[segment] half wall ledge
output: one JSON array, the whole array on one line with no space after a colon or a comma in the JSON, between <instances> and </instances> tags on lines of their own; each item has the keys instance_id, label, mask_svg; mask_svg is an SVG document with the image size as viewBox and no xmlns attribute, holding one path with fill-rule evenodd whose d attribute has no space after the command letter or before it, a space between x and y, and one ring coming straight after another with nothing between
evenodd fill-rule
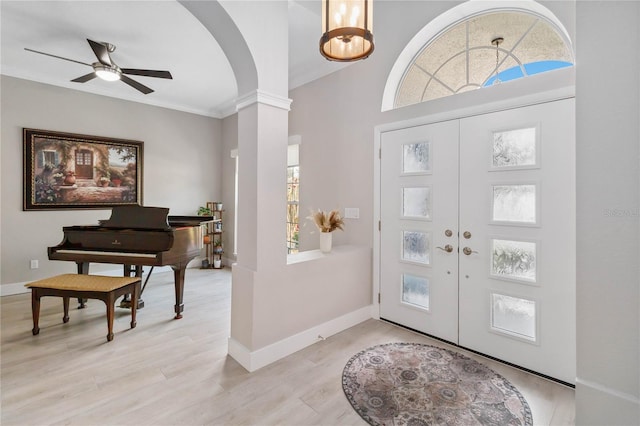
<instances>
[{"instance_id":1,"label":"half wall ledge","mask_svg":"<svg viewBox=\"0 0 640 426\"><path fill-rule=\"evenodd\" d=\"M369 250L366 246L346 245L334 245L330 253L323 253L318 249L305 251L293 254L287 254L287 265L289 265L312 261L333 256L339 256L364 250Z\"/></svg>"}]
</instances>

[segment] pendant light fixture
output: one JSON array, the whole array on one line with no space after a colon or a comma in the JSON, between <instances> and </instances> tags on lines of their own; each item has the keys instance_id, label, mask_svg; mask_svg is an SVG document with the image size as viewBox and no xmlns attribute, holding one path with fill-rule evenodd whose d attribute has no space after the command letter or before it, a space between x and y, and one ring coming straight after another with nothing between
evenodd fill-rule
<instances>
[{"instance_id":1,"label":"pendant light fixture","mask_svg":"<svg viewBox=\"0 0 640 426\"><path fill-rule=\"evenodd\" d=\"M498 70L499 66L499 45L504 41L504 37L497 37L492 40L491 43L496 46L496 59L495 74L495 78L493 84L498 84L502 82L499 78L499 74Z\"/></svg>"},{"instance_id":2,"label":"pendant light fixture","mask_svg":"<svg viewBox=\"0 0 640 426\"><path fill-rule=\"evenodd\" d=\"M374 51L374 43L372 31L372 0L322 0L322 36L320 40L320 53L330 61L349 62L367 58Z\"/></svg>"}]
</instances>

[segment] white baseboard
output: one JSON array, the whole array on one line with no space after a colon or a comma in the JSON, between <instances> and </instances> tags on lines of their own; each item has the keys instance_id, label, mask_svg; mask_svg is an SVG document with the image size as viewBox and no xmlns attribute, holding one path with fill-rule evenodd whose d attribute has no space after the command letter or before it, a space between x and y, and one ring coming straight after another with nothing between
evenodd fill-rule
<instances>
[{"instance_id":1,"label":"white baseboard","mask_svg":"<svg viewBox=\"0 0 640 426\"><path fill-rule=\"evenodd\" d=\"M576 381L576 424L585 425L636 425L640 424L640 398L636 395L629 394L593 381L577 378Z\"/></svg>"},{"instance_id":2,"label":"white baseboard","mask_svg":"<svg viewBox=\"0 0 640 426\"><path fill-rule=\"evenodd\" d=\"M250 372L255 371L263 367L309 346L335 334L371 318L372 306L367 306L311 328L252 352L243 345L230 337L228 340L228 354Z\"/></svg>"},{"instance_id":3,"label":"white baseboard","mask_svg":"<svg viewBox=\"0 0 640 426\"><path fill-rule=\"evenodd\" d=\"M20 283L15 283L0 285L0 296L7 296L20 294L29 292L29 289L23 286L29 282L18 282Z\"/></svg>"}]
</instances>

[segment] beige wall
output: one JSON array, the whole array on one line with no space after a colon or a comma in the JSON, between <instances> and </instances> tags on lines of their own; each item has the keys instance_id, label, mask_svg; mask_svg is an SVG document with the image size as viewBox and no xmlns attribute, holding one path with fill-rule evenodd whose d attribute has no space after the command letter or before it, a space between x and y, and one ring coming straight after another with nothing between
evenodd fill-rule
<instances>
[{"instance_id":1,"label":"beige wall","mask_svg":"<svg viewBox=\"0 0 640 426\"><path fill-rule=\"evenodd\" d=\"M577 331L578 347L577 424L638 424L640 420L640 273L638 266L640 255L638 210L640 206L639 149L640 96L639 67L640 37L637 24L640 20L640 2L613 1L540 2L553 11L566 27L577 49L577 196ZM378 45L374 55L341 71L293 90L290 95L293 100L290 122L290 134L301 134L301 211L307 212L309 208L360 207L361 220L348 222L344 233L338 232L334 241L371 245L373 232L372 199L373 126L496 101L535 90L520 91L520 84L505 84L490 91L478 91L384 113L379 112L385 79L399 51L388 45ZM376 34L380 40L390 40L388 32L393 32L398 45L404 45L425 23L456 4L451 2L376 2ZM317 248L317 236L309 235L308 225L300 238L304 249ZM548 80L540 85L541 89L563 85L548 74L535 77ZM621 212L620 216L606 215L605 210Z\"/></svg>"},{"instance_id":2,"label":"beige wall","mask_svg":"<svg viewBox=\"0 0 640 426\"><path fill-rule=\"evenodd\" d=\"M384 1L375 5L376 21L374 31L379 40L385 40L387 44L377 46L373 55L365 60L354 63L339 71L290 91L292 102L289 120L289 134L301 135L302 139L300 150L300 207L301 225L300 246L302 251L319 248L318 236L312 223L306 219L311 210L356 207L360 209L360 219L347 219L344 232L334 232L334 244L363 244L372 247L374 226L373 203L374 127L382 124L413 119L445 112L490 104L517 97L563 87L574 84L572 69L538 75L488 90L479 90L381 113L382 97L388 75L401 51L420 29L439 15L455 6L458 2ZM574 36L573 2L548 2L543 4L561 19L570 35Z\"/></svg>"},{"instance_id":3,"label":"beige wall","mask_svg":"<svg viewBox=\"0 0 640 426\"><path fill-rule=\"evenodd\" d=\"M324 261L299 263L293 267L283 266L285 241L284 229L272 234L265 244L258 243L256 255L234 267L231 337L251 351L276 343L319 324L368 306L372 303L371 257L374 231L374 127L381 124L490 103L573 84L573 71L543 74L515 84L506 84L491 90L479 91L384 113L380 112L383 91L388 73L402 48L420 28L436 16L454 5L450 2L411 2L383 2L377 5L377 16L381 17L376 30L382 40L394 40L393 44L380 47L372 57L289 92L292 102L289 117L289 135L300 135L302 139L300 151L301 181L301 247L303 251L318 248L318 235L312 223L306 218L311 210L355 207L360 209L360 219L347 219L344 232L334 232L334 245L364 248L366 254L356 262L342 261L330 270L323 269ZM241 181L248 172L252 179L253 168L266 165L261 161L242 171L244 166L257 160L252 157L245 160L240 152ZM269 270L266 277L258 276L253 265L259 263L255 257L267 259L263 266ZM285 193L284 175L280 186L277 179L270 188L278 198ZM333 290L344 287L346 299L336 305ZM254 207L239 212L253 220L256 214L265 215ZM279 227L284 223L284 200L272 216L281 213ZM245 132L252 134L258 131L248 119ZM316 284L326 288L327 292L315 295ZM256 149L272 149L268 142L264 147L262 139ZM359 280L345 279L352 276L353 271L359 271ZM240 245L239 260L248 255ZM277 169L284 171L284 149L282 149L282 167ZM255 236L249 249L256 249ZM247 227L256 226L251 220L247 220ZM322 282L331 282L335 289ZM403 26L395 25L401 19Z\"/></svg>"},{"instance_id":4,"label":"beige wall","mask_svg":"<svg viewBox=\"0 0 640 426\"><path fill-rule=\"evenodd\" d=\"M237 150L238 130L238 117L236 113L224 119L222 125L222 140L223 144L222 155L222 167L223 175L222 200L224 204L224 239L223 243L225 252L224 256L229 263L235 260L235 248L234 244L235 230L235 171L235 159L231 157L231 151Z\"/></svg>"},{"instance_id":5,"label":"beige wall","mask_svg":"<svg viewBox=\"0 0 640 426\"><path fill-rule=\"evenodd\" d=\"M612 1L578 1L577 6L577 82L576 86L577 158L577 355L576 425L623 425L640 424L640 199L640 173L639 169L640 139L640 29L640 2ZM617 43L609 44L603 34ZM606 61L602 57L602 51L607 51Z\"/></svg>"},{"instance_id":6,"label":"beige wall","mask_svg":"<svg viewBox=\"0 0 640 426\"><path fill-rule=\"evenodd\" d=\"M25 282L63 272L75 272L75 264L70 262L48 261L46 248L62 242L62 226L94 224L110 215L109 209L91 210L22 211L22 127L144 141L144 205L169 207L172 215L195 214L199 205L209 200L218 200L222 195L222 157L221 120L90 94L9 77L1 76L1 82L1 240L0 245L1 281L2 285ZM113 265L95 265L91 270L114 269ZM39 260L39 269L30 270L31 259Z\"/></svg>"}]
</instances>

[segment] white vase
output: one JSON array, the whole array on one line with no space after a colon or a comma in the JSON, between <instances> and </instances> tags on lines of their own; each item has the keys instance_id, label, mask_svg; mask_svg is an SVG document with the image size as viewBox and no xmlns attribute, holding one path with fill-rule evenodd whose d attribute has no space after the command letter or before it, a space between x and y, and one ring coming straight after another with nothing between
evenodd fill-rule
<instances>
[{"instance_id":1,"label":"white vase","mask_svg":"<svg viewBox=\"0 0 640 426\"><path fill-rule=\"evenodd\" d=\"M320 235L320 248L321 252L325 253L329 253L331 251L332 245L332 233L330 232L321 232Z\"/></svg>"}]
</instances>

